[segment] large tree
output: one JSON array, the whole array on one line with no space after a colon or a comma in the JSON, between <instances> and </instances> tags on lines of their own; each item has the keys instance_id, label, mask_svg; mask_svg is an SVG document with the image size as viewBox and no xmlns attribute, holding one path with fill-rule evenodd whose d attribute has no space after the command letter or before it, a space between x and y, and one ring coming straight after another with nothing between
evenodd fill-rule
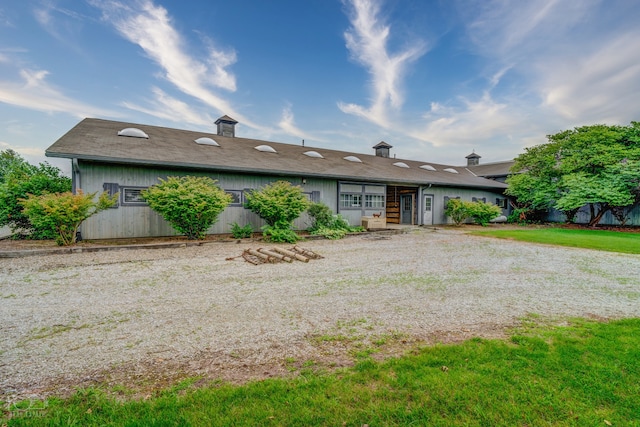
<instances>
[{"instance_id":1,"label":"large tree","mask_svg":"<svg viewBox=\"0 0 640 427\"><path fill-rule=\"evenodd\" d=\"M18 154L12 150L6 150L0 153L0 226L8 226L15 232L21 232L33 238L55 238L55 231L39 227L34 227L23 211L23 207L19 201L26 198L31 194L37 196L48 193L59 193L71 191L71 179L62 175L60 169L45 162L37 166L29 164Z\"/></svg>"},{"instance_id":2,"label":"large tree","mask_svg":"<svg viewBox=\"0 0 640 427\"><path fill-rule=\"evenodd\" d=\"M588 206L591 214L589 225L596 226L606 212L612 211L620 221L624 222L623 210L627 212L640 202L640 122L633 122L628 126L591 125L564 131L547 136L549 143L530 148L516 158L516 162L512 170L513 174L507 181L509 187L506 193L516 198L519 206L533 210L541 210L555 208L563 212L570 222L581 207Z\"/></svg>"}]
</instances>

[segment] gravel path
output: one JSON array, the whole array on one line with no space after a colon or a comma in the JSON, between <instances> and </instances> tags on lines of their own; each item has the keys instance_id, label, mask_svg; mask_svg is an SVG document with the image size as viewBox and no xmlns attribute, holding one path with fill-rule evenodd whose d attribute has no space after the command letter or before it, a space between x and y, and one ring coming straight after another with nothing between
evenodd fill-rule
<instances>
[{"instance_id":1,"label":"gravel path","mask_svg":"<svg viewBox=\"0 0 640 427\"><path fill-rule=\"evenodd\" d=\"M455 230L417 229L409 233L377 238L373 235L352 237L338 241L312 240L300 245L325 256L320 260L255 266L237 257L244 249L273 246L263 243L212 243L197 247L70 254L0 260L0 395L43 396L51 393L66 394L75 387L97 384L121 384L142 389L167 385L180 378L197 375L234 381L288 374L311 360L324 366L341 366L352 362L351 349L378 344L382 352L397 353L419 342L449 342L473 336L496 337L529 313L558 318L575 316L605 318L640 317L640 260L638 256L530 244L469 236Z\"/></svg>"}]
</instances>

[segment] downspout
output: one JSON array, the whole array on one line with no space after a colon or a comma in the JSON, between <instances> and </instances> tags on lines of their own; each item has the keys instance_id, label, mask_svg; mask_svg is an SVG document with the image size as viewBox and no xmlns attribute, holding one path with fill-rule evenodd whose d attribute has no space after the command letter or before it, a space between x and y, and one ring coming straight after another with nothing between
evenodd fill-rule
<instances>
[{"instance_id":1,"label":"downspout","mask_svg":"<svg viewBox=\"0 0 640 427\"><path fill-rule=\"evenodd\" d=\"M81 189L81 175L79 166L77 158L72 158L72 190L73 194L77 194L77 190ZM76 234L76 241L78 242L82 241L81 228L83 227L80 225Z\"/></svg>"},{"instance_id":2,"label":"downspout","mask_svg":"<svg viewBox=\"0 0 640 427\"><path fill-rule=\"evenodd\" d=\"M81 189L80 168L79 170L78 159L73 157L72 162L72 191L75 195L76 194L77 190Z\"/></svg>"}]
</instances>

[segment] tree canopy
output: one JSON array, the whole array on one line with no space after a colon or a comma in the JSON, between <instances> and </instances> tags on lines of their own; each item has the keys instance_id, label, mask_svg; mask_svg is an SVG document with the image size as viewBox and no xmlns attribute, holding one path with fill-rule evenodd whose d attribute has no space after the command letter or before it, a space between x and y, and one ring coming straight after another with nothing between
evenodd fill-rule
<instances>
[{"instance_id":1,"label":"tree canopy","mask_svg":"<svg viewBox=\"0 0 640 427\"><path fill-rule=\"evenodd\" d=\"M627 213L640 203L640 122L631 122L630 126L608 125L594 125L579 127L547 136L548 143L526 149L525 153L518 156L512 170L513 175L507 179L508 188L506 193L514 197L521 208L533 211L554 208L564 213L570 222L581 207L588 206L590 211L589 225L596 226L606 212L611 211L623 224Z\"/></svg>"},{"instance_id":2,"label":"tree canopy","mask_svg":"<svg viewBox=\"0 0 640 427\"><path fill-rule=\"evenodd\" d=\"M55 230L34 226L23 212L23 207L20 203L19 199L26 199L30 194L36 196L48 193L59 193L71 191L71 179L62 175L60 169L45 162L36 166L28 163L19 154L12 150L0 151L0 226L10 226L12 230L27 233L33 238L55 238Z\"/></svg>"}]
</instances>

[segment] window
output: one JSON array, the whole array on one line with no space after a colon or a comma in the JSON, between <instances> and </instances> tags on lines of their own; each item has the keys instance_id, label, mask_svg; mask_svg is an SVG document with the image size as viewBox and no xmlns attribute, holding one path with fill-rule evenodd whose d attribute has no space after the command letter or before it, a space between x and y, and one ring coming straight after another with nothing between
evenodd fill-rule
<instances>
[{"instance_id":1,"label":"window","mask_svg":"<svg viewBox=\"0 0 640 427\"><path fill-rule=\"evenodd\" d=\"M320 191L314 191L310 192L304 192L303 194L307 197L310 202L314 203L318 203L321 201L320 198Z\"/></svg>"},{"instance_id":2,"label":"window","mask_svg":"<svg viewBox=\"0 0 640 427\"><path fill-rule=\"evenodd\" d=\"M433 211L432 210L432 204L433 198L430 196L426 196L428 197L425 197L424 211L427 212Z\"/></svg>"},{"instance_id":3,"label":"window","mask_svg":"<svg viewBox=\"0 0 640 427\"><path fill-rule=\"evenodd\" d=\"M507 207L507 199L505 198L496 198L496 203L495 201L496 206L501 207L499 208L506 209Z\"/></svg>"},{"instance_id":4,"label":"window","mask_svg":"<svg viewBox=\"0 0 640 427\"><path fill-rule=\"evenodd\" d=\"M482 198L472 197L472 202L481 202L486 203L486 198Z\"/></svg>"},{"instance_id":5,"label":"window","mask_svg":"<svg viewBox=\"0 0 640 427\"><path fill-rule=\"evenodd\" d=\"M119 184L117 183L103 183L103 191L106 191L109 196L112 197L119 192ZM117 203L110 208L118 208L119 204L119 203L115 202Z\"/></svg>"},{"instance_id":6,"label":"window","mask_svg":"<svg viewBox=\"0 0 640 427\"><path fill-rule=\"evenodd\" d=\"M374 195L368 194L366 195L365 196L365 208L371 208L376 209L385 207L385 204L384 195Z\"/></svg>"},{"instance_id":7,"label":"window","mask_svg":"<svg viewBox=\"0 0 640 427\"><path fill-rule=\"evenodd\" d=\"M229 206L242 206L244 202L243 194L243 190L224 190L225 192L226 193L232 196L232 200Z\"/></svg>"},{"instance_id":8,"label":"window","mask_svg":"<svg viewBox=\"0 0 640 427\"><path fill-rule=\"evenodd\" d=\"M121 202L123 206L130 205L134 205L140 206L147 205L146 201L142 198L141 191L147 188L145 187L120 187L120 196Z\"/></svg>"},{"instance_id":9,"label":"window","mask_svg":"<svg viewBox=\"0 0 640 427\"><path fill-rule=\"evenodd\" d=\"M346 194L342 193L344 194L340 194L340 208L360 208L362 205L362 194Z\"/></svg>"}]
</instances>

